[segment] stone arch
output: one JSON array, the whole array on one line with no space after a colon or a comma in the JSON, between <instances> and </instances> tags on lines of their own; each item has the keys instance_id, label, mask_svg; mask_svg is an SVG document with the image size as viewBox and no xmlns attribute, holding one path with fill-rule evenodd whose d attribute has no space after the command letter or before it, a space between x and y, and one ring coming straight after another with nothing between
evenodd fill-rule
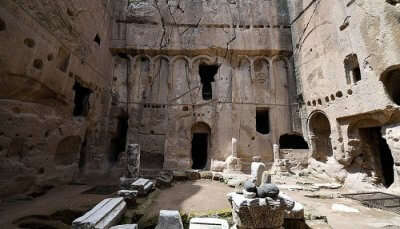
<instances>
[{"instance_id":1,"label":"stone arch","mask_svg":"<svg viewBox=\"0 0 400 229\"><path fill-rule=\"evenodd\" d=\"M56 152L54 156L54 161L56 165L60 165L64 166L74 164L72 163L78 162L78 160L77 156L79 155L81 146L81 138L78 136L68 136L60 141L57 146Z\"/></svg>"},{"instance_id":2,"label":"stone arch","mask_svg":"<svg viewBox=\"0 0 400 229\"><path fill-rule=\"evenodd\" d=\"M311 114L308 123L312 153L312 157L317 160L323 162L327 161L328 157L333 156L331 141L331 126L328 118L325 113L318 111Z\"/></svg>"},{"instance_id":3,"label":"stone arch","mask_svg":"<svg viewBox=\"0 0 400 229\"><path fill-rule=\"evenodd\" d=\"M153 72L154 74L152 78L153 79L151 85L151 103L158 104L166 104L168 103L168 99L170 79L170 61L168 57L164 56L158 56L154 58L153 59Z\"/></svg>"},{"instance_id":4,"label":"stone arch","mask_svg":"<svg viewBox=\"0 0 400 229\"><path fill-rule=\"evenodd\" d=\"M209 125L207 123L203 122L198 122L193 125L191 130L192 134L192 145L191 149L192 163L192 168L195 169L205 169L209 163L210 159L209 153L210 149L211 129Z\"/></svg>"},{"instance_id":5,"label":"stone arch","mask_svg":"<svg viewBox=\"0 0 400 229\"><path fill-rule=\"evenodd\" d=\"M289 67L288 62L286 58L282 56L277 56L272 59L272 73L274 81L274 89L278 104L288 104L289 102L289 95L288 91L289 85Z\"/></svg>"},{"instance_id":6,"label":"stone arch","mask_svg":"<svg viewBox=\"0 0 400 229\"><path fill-rule=\"evenodd\" d=\"M254 74L255 82L259 84L264 84L266 89L269 89L271 85L270 84L270 65L268 59L263 57L259 57L255 59L253 63L253 70Z\"/></svg>"},{"instance_id":7,"label":"stone arch","mask_svg":"<svg viewBox=\"0 0 400 229\"><path fill-rule=\"evenodd\" d=\"M136 97L139 101L146 102L150 94L150 86L152 83L152 68L151 70L152 64L151 59L149 56L143 55L139 55L134 58L135 68L135 72L137 80L136 82L137 92Z\"/></svg>"},{"instance_id":8,"label":"stone arch","mask_svg":"<svg viewBox=\"0 0 400 229\"><path fill-rule=\"evenodd\" d=\"M177 57L173 58L172 63L172 97L172 103L187 104L191 103L190 89L191 79L191 64L190 60L186 57L182 56Z\"/></svg>"},{"instance_id":9,"label":"stone arch","mask_svg":"<svg viewBox=\"0 0 400 229\"><path fill-rule=\"evenodd\" d=\"M238 69L236 78L237 88L239 92L238 98L239 97L240 98L240 102L244 103L249 102L251 102L253 98L252 81L252 72L251 67L252 63L250 59L246 56L241 56L238 63Z\"/></svg>"},{"instance_id":10,"label":"stone arch","mask_svg":"<svg viewBox=\"0 0 400 229\"><path fill-rule=\"evenodd\" d=\"M381 76L381 80L384 86L386 93L389 97L395 104L400 105L400 65L395 65L397 66L392 66L387 69Z\"/></svg>"}]
</instances>

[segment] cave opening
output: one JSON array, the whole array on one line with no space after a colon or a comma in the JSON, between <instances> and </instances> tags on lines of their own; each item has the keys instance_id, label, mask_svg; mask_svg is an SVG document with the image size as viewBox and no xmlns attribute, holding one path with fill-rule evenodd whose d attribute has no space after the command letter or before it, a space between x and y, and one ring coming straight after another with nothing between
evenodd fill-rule
<instances>
[{"instance_id":1,"label":"cave opening","mask_svg":"<svg viewBox=\"0 0 400 229\"><path fill-rule=\"evenodd\" d=\"M373 127L371 128L360 128L359 130L360 136L364 145L363 150L369 153L369 157L373 157L368 161L371 163L370 167L375 170L377 176L381 178L382 184L387 188L394 183L394 160L390 149L386 141L382 136L381 127Z\"/></svg>"},{"instance_id":2,"label":"cave opening","mask_svg":"<svg viewBox=\"0 0 400 229\"><path fill-rule=\"evenodd\" d=\"M400 69L395 69L388 72L383 80L384 85L387 93L392 100L392 101L398 105L400 105Z\"/></svg>"},{"instance_id":3,"label":"cave opening","mask_svg":"<svg viewBox=\"0 0 400 229\"><path fill-rule=\"evenodd\" d=\"M201 64L199 67L199 73L201 81L202 87L202 94L203 100L211 100L213 96L212 91L212 82L215 82L215 75L218 73L219 65L211 65Z\"/></svg>"},{"instance_id":4,"label":"cave opening","mask_svg":"<svg viewBox=\"0 0 400 229\"><path fill-rule=\"evenodd\" d=\"M112 139L111 140L111 149L110 153L109 160L112 163L117 163L119 159L120 153L126 151L127 135L129 125L128 124L128 119L130 119L126 116L121 116L119 117L118 118L118 122L117 126L116 133Z\"/></svg>"},{"instance_id":5,"label":"cave opening","mask_svg":"<svg viewBox=\"0 0 400 229\"><path fill-rule=\"evenodd\" d=\"M281 149L309 149L308 145L304 138L302 136L294 134L284 134L286 135L282 135L279 140L279 144Z\"/></svg>"},{"instance_id":6,"label":"cave opening","mask_svg":"<svg viewBox=\"0 0 400 229\"><path fill-rule=\"evenodd\" d=\"M89 101L90 96L92 92L90 89L83 86L77 81L76 81L73 87L74 92L75 91L74 105L73 115L76 116L87 116L89 111L90 106Z\"/></svg>"}]
</instances>

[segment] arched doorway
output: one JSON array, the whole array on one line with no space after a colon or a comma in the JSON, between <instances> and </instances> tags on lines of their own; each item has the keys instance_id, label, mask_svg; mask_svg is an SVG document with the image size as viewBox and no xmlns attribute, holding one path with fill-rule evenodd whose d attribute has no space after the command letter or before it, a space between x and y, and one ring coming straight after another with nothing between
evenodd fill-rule
<instances>
[{"instance_id":1,"label":"arched doorway","mask_svg":"<svg viewBox=\"0 0 400 229\"><path fill-rule=\"evenodd\" d=\"M203 169L207 166L209 149L209 142L211 130L209 126L206 123L200 122L193 125L192 130L192 147L191 151L193 164L192 165L192 169Z\"/></svg>"},{"instance_id":2,"label":"arched doorway","mask_svg":"<svg viewBox=\"0 0 400 229\"><path fill-rule=\"evenodd\" d=\"M309 124L310 136L311 140L312 150L312 157L317 160L323 162L327 161L328 157L333 156L330 136L331 134L331 130L329 121L327 117L321 112L317 112L310 117Z\"/></svg>"}]
</instances>

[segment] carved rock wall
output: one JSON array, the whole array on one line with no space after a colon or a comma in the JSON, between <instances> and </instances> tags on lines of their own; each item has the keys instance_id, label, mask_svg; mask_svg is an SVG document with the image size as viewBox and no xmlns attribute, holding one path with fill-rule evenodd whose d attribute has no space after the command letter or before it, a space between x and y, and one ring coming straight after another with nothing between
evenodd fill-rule
<instances>
[{"instance_id":1,"label":"carved rock wall","mask_svg":"<svg viewBox=\"0 0 400 229\"><path fill-rule=\"evenodd\" d=\"M103 148L100 144L104 135L103 115L107 114L111 69L111 55L109 51L111 6L110 1L27 1L14 0L0 2L0 138L1 175L0 180L0 196L35 190L38 186L65 182L69 182L79 170L79 164L88 166L93 161L93 167L103 166L101 160ZM82 96L78 103L81 108L76 108L76 98L79 90L90 91L90 96Z\"/></svg>"}]
</instances>

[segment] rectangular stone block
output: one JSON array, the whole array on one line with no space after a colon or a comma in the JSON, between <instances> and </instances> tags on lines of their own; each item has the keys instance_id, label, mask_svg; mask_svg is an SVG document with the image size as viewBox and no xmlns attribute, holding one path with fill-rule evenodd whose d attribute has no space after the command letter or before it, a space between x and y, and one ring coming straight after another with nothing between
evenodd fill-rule
<instances>
[{"instance_id":1,"label":"rectangular stone block","mask_svg":"<svg viewBox=\"0 0 400 229\"><path fill-rule=\"evenodd\" d=\"M227 221L225 220L213 218L192 218L190 221L190 225L189 229L229 229L229 225Z\"/></svg>"},{"instance_id":2,"label":"rectangular stone block","mask_svg":"<svg viewBox=\"0 0 400 229\"><path fill-rule=\"evenodd\" d=\"M137 190L139 195L144 196L142 195L146 195L152 190L153 186L153 182L150 181L150 180L142 178L139 179L135 181L135 182L131 184L131 189L133 190Z\"/></svg>"},{"instance_id":3,"label":"rectangular stone block","mask_svg":"<svg viewBox=\"0 0 400 229\"><path fill-rule=\"evenodd\" d=\"M107 229L117 224L125 212L126 210L126 203L123 198L111 198L103 200L92 209L86 213L82 216L74 220L72 224L72 229Z\"/></svg>"}]
</instances>

